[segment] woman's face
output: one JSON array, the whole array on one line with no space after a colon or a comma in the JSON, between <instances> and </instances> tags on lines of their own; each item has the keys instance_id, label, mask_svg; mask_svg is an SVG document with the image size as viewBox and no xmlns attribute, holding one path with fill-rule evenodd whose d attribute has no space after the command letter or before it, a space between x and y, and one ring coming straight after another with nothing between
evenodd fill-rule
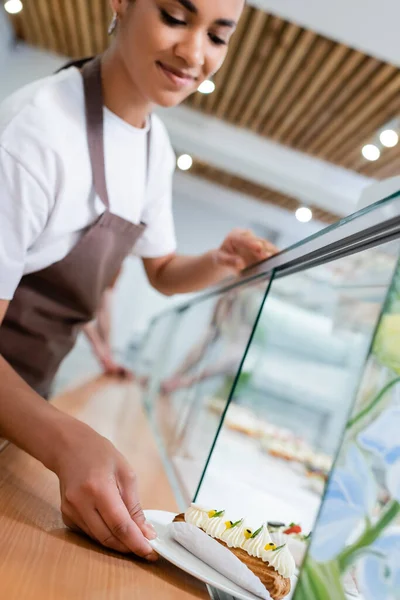
<instances>
[{"instance_id":1,"label":"woman's face","mask_svg":"<svg viewBox=\"0 0 400 600\"><path fill-rule=\"evenodd\" d=\"M112 7L118 16L115 47L132 82L146 100L152 103L167 107L177 105L196 90L203 81L211 77L221 66L227 53L228 45L244 7L244 0L112 0Z\"/></svg>"}]
</instances>

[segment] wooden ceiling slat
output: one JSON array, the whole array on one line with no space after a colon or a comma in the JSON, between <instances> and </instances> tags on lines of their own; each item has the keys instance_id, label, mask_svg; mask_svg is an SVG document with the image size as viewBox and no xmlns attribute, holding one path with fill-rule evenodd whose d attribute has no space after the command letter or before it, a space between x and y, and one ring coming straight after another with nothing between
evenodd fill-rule
<instances>
[{"instance_id":1,"label":"wooden ceiling slat","mask_svg":"<svg viewBox=\"0 0 400 600\"><path fill-rule=\"evenodd\" d=\"M313 141L309 146L310 151L318 154L322 152L327 157L329 152L328 145L334 142L333 136L340 132L342 124L349 120L360 111L365 104L369 103L371 97L394 77L396 70L394 67L387 65L378 65L378 69L374 69L374 61L371 60L366 63L367 68L360 70L358 76L347 87L344 93L340 94L332 104L332 117L329 123L329 112L327 116L328 120L320 136L316 136Z\"/></svg>"},{"instance_id":2,"label":"wooden ceiling slat","mask_svg":"<svg viewBox=\"0 0 400 600\"><path fill-rule=\"evenodd\" d=\"M264 26L266 18L265 13L258 11L254 11L253 16L250 22L248 30L240 49L240 53L236 62L235 69L225 87L223 96L217 107L215 114L218 118L222 118L231 100L234 96L241 84L242 78L245 73L249 60L253 53L257 45L260 34Z\"/></svg>"},{"instance_id":3,"label":"wooden ceiling slat","mask_svg":"<svg viewBox=\"0 0 400 600\"><path fill-rule=\"evenodd\" d=\"M88 10L87 4L87 0L73 0L76 25L80 33L79 37L80 43L80 54L85 57L93 55L94 53L92 45L92 40L90 34L90 26Z\"/></svg>"},{"instance_id":4,"label":"wooden ceiling slat","mask_svg":"<svg viewBox=\"0 0 400 600\"><path fill-rule=\"evenodd\" d=\"M332 47L332 43L322 38L317 38L308 58L305 65L303 66L302 71L293 77L290 86L286 91L270 118L269 123L268 130L264 130L264 134L273 138L276 131L282 127L286 115L288 115L298 102L300 105L302 97L313 81L320 68L322 62L327 58L329 51Z\"/></svg>"},{"instance_id":5,"label":"wooden ceiling slat","mask_svg":"<svg viewBox=\"0 0 400 600\"><path fill-rule=\"evenodd\" d=\"M269 59L270 52L276 39L278 32L275 27L275 19L266 13L262 13L263 18L260 22L256 32L253 29L254 43L252 52L250 55L243 75L240 79L240 83L236 90L234 100L228 107L225 114L225 118L231 122L235 123L237 116L241 109L241 106L251 94L250 90L254 88L260 75L267 66Z\"/></svg>"},{"instance_id":6,"label":"wooden ceiling slat","mask_svg":"<svg viewBox=\"0 0 400 600\"><path fill-rule=\"evenodd\" d=\"M356 134L357 130L369 119L385 110L385 106L387 106L387 102L396 97L400 92L400 74L394 78L390 78L387 84L377 91L375 95L365 102L362 108L355 112L350 113L348 121L340 120L343 125L340 130L340 139L333 137L327 143L324 149L324 156L328 157L333 152L339 147L339 151L345 148L342 143L343 139L348 138Z\"/></svg>"},{"instance_id":7,"label":"wooden ceiling slat","mask_svg":"<svg viewBox=\"0 0 400 600\"><path fill-rule=\"evenodd\" d=\"M69 55L73 58L78 58L82 56L81 48L80 43L81 36L80 29L77 23L78 20L75 6L75 2L72 0L67 1L63 0L64 6L64 13L66 33L66 37L67 43L69 50Z\"/></svg>"},{"instance_id":8,"label":"wooden ceiling slat","mask_svg":"<svg viewBox=\"0 0 400 600\"><path fill-rule=\"evenodd\" d=\"M111 21L112 15L110 4L108 0L100 0L101 13L102 17L102 39L101 46L104 51L109 45L110 41L110 37L108 34L108 28Z\"/></svg>"},{"instance_id":9,"label":"wooden ceiling slat","mask_svg":"<svg viewBox=\"0 0 400 600\"><path fill-rule=\"evenodd\" d=\"M54 28L55 6L50 6L47 0L36 0L36 5L39 16L42 26L43 33L45 41L46 48L51 51L55 53L60 53L59 42Z\"/></svg>"},{"instance_id":10,"label":"wooden ceiling slat","mask_svg":"<svg viewBox=\"0 0 400 600\"><path fill-rule=\"evenodd\" d=\"M292 45L299 33L299 27L289 24L285 24L282 33L279 45L275 50L274 54L269 63L267 68L260 79L257 88L249 99L247 105L238 120L238 125L244 127L250 126L254 116L257 116L260 104L265 106L266 102L266 98L270 86L278 74L281 66L285 61L288 56L288 50Z\"/></svg>"},{"instance_id":11,"label":"wooden ceiling slat","mask_svg":"<svg viewBox=\"0 0 400 600\"><path fill-rule=\"evenodd\" d=\"M333 122L336 116L340 111L341 107L346 105L347 102L352 99L355 91L360 86L360 82L368 80L368 76L372 74L379 66L379 61L369 61L364 57L359 64L357 60L357 67L352 71L351 76L347 77L344 84L337 87L333 96L331 97L328 106L327 104L314 121L312 126L301 136L296 140L296 147L300 149L305 147L310 148L318 140L320 135L324 135L327 123Z\"/></svg>"},{"instance_id":12,"label":"wooden ceiling slat","mask_svg":"<svg viewBox=\"0 0 400 600\"><path fill-rule=\"evenodd\" d=\"M32 20L30 13L31 8L28 2L24 7L24 11L12 17L11 18L13 25L17 27L16 31L16 35L29 44L33 45L37 45L39 42Z\"/></svg>"},{"instance_id":13,"label":"wooden ceiling slat","mask_svg":"<svg viewBox=\"0 0 400 600\"><path fill-rule=\"evenodd\" d=\"M49 19L51 18L54 29L54 33L58 44L58 48L59 52L65 56L68 56L70 51L70 46L68 40L67 31L65 25L65 0L53 0L54 10L50 11Z\"/></svg>"},{"instance_id":14,"label":"wooden ceiling slat","mask_svg":"<svg viewBox=\"0 0 400 600\"><path fill-rule=\"evenodd\" d=\"M229 118L234 122L246 107L248 101L253 95L257 87L262 74L267 70L269 61L272 55L274 46L280 38L283 28L283 21L273 16L268 16L262 36L258 45L256 54L247 71L246 76L243 80L235 100L229 112Z\"/></svg>"},{"instance_id":15,"label":"wooden ceiling slat","mask_svg":"<svg viewBox=\"0 0 400 600\"><path fill-rule=\"evenodd\" d=\"M109 0L100 0L101 2L103 18L103 50L107 49L110 43L111 39L110 35L108 34L109 24L111 23L112 15L112 11L111 6Z\"/></svg>"},{"instance_id":16,"label":"wooden ceiling slat","mask_svg":"<svg viewBox=\"0 0 400 600\"><path fill-rule=\"evenodd\" d=\"M293 103L290 109L285 116L280 126L274 135L274 139L278 139L289 140L290 132L294 133L293 125L306 119L309 108L314 104L316 97L319 97L321 91L330 79L333 73L342 65L348 50L347 48L341 45L335 45L332 51L327 58L326 63L322 64L320 69L313 77L306 89L303 96L300 97L297 102Z\"/></svg>"},{"instance_id":17,"label":"wooden ceiling slat","mask_svg":"<svg viewBox=\"0 0 400 600\"><path fill-rule=\"evenodd\" d=\"M339 164L357 164L360 157L363 145L372 142L375 137L376 132L380 129L385 122L398 115L399 111L399 98L395 95L385 106L384 114L379 112L370 117L364 124L357 129L359 144L352 137L347 140L344 138L340 153L338 157ZM369 162L364 159L364 163L372 167L373 171L378 164ZM385 162L385 153L378 162Z\"/></svg>"},{"instance_id":18,"label":"wooden ceiling slat","mask_svg":"<svg viewBox=\"0 0 400 600\"><path fill-rule=\"evenodd\" d=\"M25 27L25 21L23 18L21 13L18 13L13 15L9 15L9 20L11 21L12 27L13 27L16 39L21 40L25 40L25 34L27 33Z\"/></svg>"},{"instance_id":19,"label":"wooden ceiling slat","mask_svg":"<svg viewBox=\"0 0 400 600\"><path fill-rule=\"evenodd\" d=\"M360 52L351 51L337 69L327 81L325 86L316 96L307 113L306 118L298 120L287 139L289 144L295 147L301 146L302 137L308 134L311 128L313 132L318 130L317 124L323 116L329 105L339 91L355 73L365 58Z\"/></svg>"},{"instance_id":20,"label":"wooden ceiling slat","mask_svg":"<svg viewBox=\"0 0 400 600\"><path fill-rule=\"evenodd\" d=\"M395 148L385 149L381 158L377 164L366 161L364 163L360 168L360 172L372 176L381 178L385 176L380 173L388 173L386 177L389 177L400 174L400 147L399 145Z\"/></svg>"},{"instance_id":21,"label":"wooden ceiling slat","mask_svg":"<svg viewBox=\"0 0 400 600\"><path fill-rule=\"evenodd\" d=\"M395 149L386 150L387 154L386 161L382 161L380 160L375 163L369 163L365 165L366 161L364 161L364 165L360 168L360 172L366 175L373 176L379 179L383 179L397 175L400 175L400 148L398 145Z\"/></svg>"},{"instance_id":22,"label":"wooden ceiling slat","mask_svg":"<svg viewBox=\"0 0 400 600\"><path fill-rule=\"evenodd\" d=\"M93 41L92 47L95 55L102 53L104 50L104 40L103 33L104 29L103 2L102 0L87 0L89 8L90 16L90 21L92 29L92 33Z\"/></svg>"},{"instance_id":23,"label":"wooden ceiling slat","mask_svg":"<svg viewBox=\"0 0 400 600\"><path fill-rule=\"evenodd\" d=\"M292 54L292 59L287 62L277 78L274 82L270 90L266 104L268 104L268 109L261 117L261 110L257 119L253 123L253 127L260 128L262 135L266 134L269 128L270 122L270 117L274 112L286 90L290 89L290 86L297 71L301 68L308 56L309 51L316 40L316 36L313 32L307 31L302 31L297 42Z\"/></svg>"},{"instance_id":24,"label":"wooden ceiling slat","mask_svg":"<svg viewBox=\"0 0 400 600\"><path fill-rule=\"evenodd\" d=\"M29 22L33 35L33 43L43 48L47 48L46 34L45 30L43 26L43 21L39 9L40 8L36 3L35 7L31 2L26 2L24 6L23 16Z\"/></svg>"}]
</instances>

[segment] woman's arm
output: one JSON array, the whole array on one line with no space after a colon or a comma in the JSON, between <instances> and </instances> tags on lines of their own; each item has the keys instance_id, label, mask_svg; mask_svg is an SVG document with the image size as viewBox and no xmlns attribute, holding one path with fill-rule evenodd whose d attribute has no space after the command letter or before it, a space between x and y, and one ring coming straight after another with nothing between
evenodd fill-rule
<instances>
[{"instance_id":1,"label":"woman's arm","mask_svg":"<svg viewBox=\"0 0 400 600\"><path fill-rule=\"evenodd\" d=\"M277 248L267 241L256 237L251 231L238 229L227 236L220 248L196 257L182 256L174 254L159 258L144 258L143 261L148 278L152 286L160 292L166 295L198 291L215 284L229 276L237 275L245 268L260 261L267 259L277 252Z\"/></svg>"},{"instance_id":2,"label":"woman's arm","mask_svg":"<svg viewBox=\"0 0 400 600\"><path fill-rule=\"evenodd\" d=\"M123 552L133 552L150 560L156 559L156 555L145 537L155 537L145 520L137 495L135 474L129 464L110 442L83 423L63 413L44 400L24 382L0 355L0 436L12 442L40 461L60 478L61 508L65 524L81 530L107 547ZM0 326L8 306L8 301L0 300Z\"/></svg>"}]
</instances>

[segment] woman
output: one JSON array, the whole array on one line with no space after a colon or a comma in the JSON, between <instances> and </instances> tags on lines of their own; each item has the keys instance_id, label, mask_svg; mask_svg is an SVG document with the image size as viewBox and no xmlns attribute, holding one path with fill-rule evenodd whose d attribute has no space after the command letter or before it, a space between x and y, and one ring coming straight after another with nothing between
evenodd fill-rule
<instances>
[{"instance_id":1,"label":"woman","mask_svg":"<svg viewBox=\"0 0 400 600\"><path fill-rule=\"evenodd\" d=\"M82 423L56 410L44 400L61 361L73 346L78 330L93 318L104 291L112 284L123 260L135 245L135 253L142 257L150 284L166 295L198 290L273 254L274 248L246 232L236 231L229 235L219 248L196 258L176 255L170 196L174 158L166 133L160 121L150 113L154 105L169 107L180 103L222 66L228 43L243 10L244 0L112 0L114 40L109 50L99 59L86 63L81 71L74 66L17 92L0 108L0 299L0 435L20 446L56 473L60 480L61 507L65 524L81 530L104 545L122 552L133 552L152 561L157 558L148 541L155 535L146 523L137 496L134 471L110 443Z\"/></svg>"}]
</instances>

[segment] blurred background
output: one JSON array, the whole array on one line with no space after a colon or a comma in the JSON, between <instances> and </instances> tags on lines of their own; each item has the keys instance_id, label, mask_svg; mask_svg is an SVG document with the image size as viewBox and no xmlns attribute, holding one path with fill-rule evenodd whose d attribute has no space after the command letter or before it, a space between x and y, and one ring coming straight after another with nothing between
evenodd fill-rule
<instances>
[{"instance_id":1,"label":"blurred background","mask_svg":"<svg viewBox=\"0 0 400 600\"><path fill-rule=\"evenodd\" d=\"M186 253L196 253L217 245L234 226L248 227L284 248L355 211L362 191L374 181L391 177L399 172L400 146L397 142L399 130L400 55L397 26L400 21L400 5L397 0L338 0L328 3L311 0L251 0L231 44L227 60L215 79L178 108L159 112L169 131L178 160L174 189L174 208L179 249ZM108 0L1 0L0 15L0 100L24 84L52 73L69 59L101 53L108 44L107 28L111 17ZM113 325L114 346L121 353L139 341L153 316L180 298L166 299L148 287L140 262L131 258L126 264L114 298ZM98 369L83 338L68 360L60 377L60 385L67 381L70 368L84 372Z\"/></svg>"}]
</instances>

